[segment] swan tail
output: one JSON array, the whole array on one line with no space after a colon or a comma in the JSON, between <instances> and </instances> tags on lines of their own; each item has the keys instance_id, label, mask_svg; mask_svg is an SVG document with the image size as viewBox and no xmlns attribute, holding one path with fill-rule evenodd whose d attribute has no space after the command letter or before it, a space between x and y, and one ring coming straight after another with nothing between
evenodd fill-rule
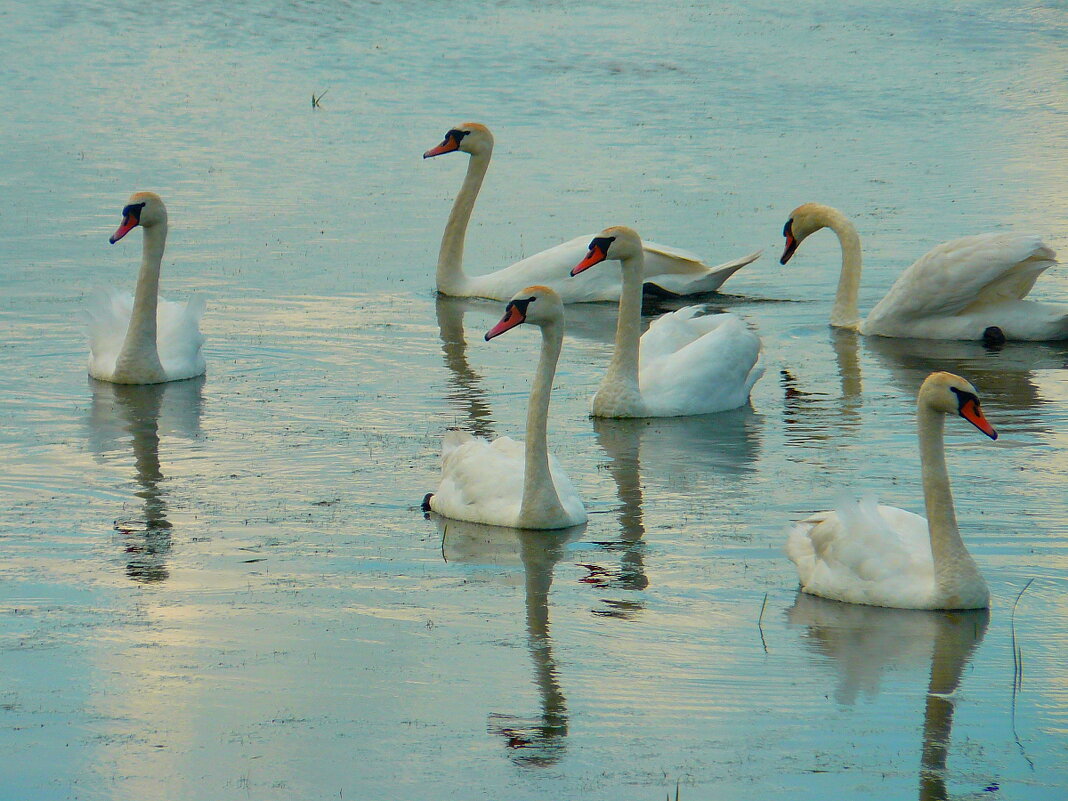
<instances>
[{"instance_id":1,"label":"swan tail","mask_svg":"<svg viewBox=\"0 0 1068 801\"><path fill-rule=\"evenodd\" d=\"M675 269L665 269L659 264L659 260L650 265L650 253L666 256L672 255L655 250L651 251L646 248L647 272L654 275L645 282L646 291L653 295L674 296L715 292L733 275L742 268L756 261L762 254L762 249L748 255L710 268L699 261L676 259Z\"/></svg>"}]
</instances>

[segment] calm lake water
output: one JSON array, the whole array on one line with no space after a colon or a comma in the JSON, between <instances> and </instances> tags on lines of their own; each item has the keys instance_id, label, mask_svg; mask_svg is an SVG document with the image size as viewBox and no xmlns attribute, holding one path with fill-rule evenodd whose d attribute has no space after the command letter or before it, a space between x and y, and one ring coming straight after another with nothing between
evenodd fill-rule
<instances>
[{"instance_id":1,"label":"calm lake water","mask_svg":"<svg viewBox=\"0 0 1068 801\"><path fill-rule=\"evenodd\" d=\"M1068 15L1064 4L877 2L616 3L90 2L0 3L0 369L9 377L0 392L0 799L664 799L801 799L1062 799L1068 787L1068 371L1068 346L862 341L826 327L840 258L832 234L814 236L787 267L777 265L787 213L808 199L836 205L855 219L866 245L861 309L870 308L905 266L940 240L988 230L1035 230L1068 254ZM441 433L450 425L521 437L536 331L481 341L503 304L434 298L432 278L439 238L467 158L420 159L454 123L488 123L498 147L468 238L467 269L482 273L567 238L622 223L717 262L765 248L711 303L738 312L763 335L767 368L748 409L711 417L628 422L590 421L586 406L611 352L613 306L573 307L551 412L550 443L594 512L586 528L547 536L424 520L417 503L436 483ZM991 612L947 615L858 608L802 597L782 547L790 520L832 505L843 488L876 492L884 502L922 512L913 416L915 388L931 369L953 369L973 379L1002 438L993 444L959 420L946 426L960 527L993 591ZM206 298L207 378L155 387L114 387L87 379L83 299L94 286L133 287L141 234L107 246L129 193L157 190L171 211L163 295ZM1034 296L1068 303L1068 268L1041 278ZM1014 641L1024 672L1014 694Z\"/></svg>"}]
</instances>

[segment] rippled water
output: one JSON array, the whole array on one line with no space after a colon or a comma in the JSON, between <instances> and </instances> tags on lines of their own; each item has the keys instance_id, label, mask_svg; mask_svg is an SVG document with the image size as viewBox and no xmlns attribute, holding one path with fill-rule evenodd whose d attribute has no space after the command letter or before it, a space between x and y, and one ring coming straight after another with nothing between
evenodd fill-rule
<instances>
[{"instance_id":1,"label":"rippled water","mask_svg":"<svg viewBox=\"0 0 1068 801\"><path fill-rule=\"evenodd\" d=\"M1013 345L992 353L975 344L863 340L826 328L839 258L832 235L813 237L786 268L776 263L785 215L806 199L835 204L856 219L866 246L861 308L870 308L906 264L941 240L984 230L1033 229L1068 251L1064 142L1068 21L1060 5L881 3L590 4L140 3L0 3L0 322L0 414L0 798L660 798L763 798L1061 798L1067 786L1068 672L1065 668L1068 345ZM453 124L473 118L493 127L497 152L468 236L468 269L480 273L569 237L620 222L719 262L764 246L765 257L733 278L712 304L741 314L763 334L768 368L749 409L700 419L591 422L585 409L611 349L613 307L572 308L552 409L551 443L594 513L586 528L550 536L423 520L416 505L435 482L441 431L458 423L488 434L521 435L536 335L528 330L483 343L501 304L434 298L431 284L439 235L464 168L463 157L419 158ZM961 423L947 426L960 526L994 594L991 613L948 615L855 608L802 597L782 548L787 522L831 504L842 486L878 492L884 501L922 511L912 398L929 370L950 368L973 379L1002 438L991 444ZM208 377L159 387L114 387L87 380L82 301L92 286L133 286L140 235L106 245L129 192L158 190L171 210L163 294L207 298ZM1037 297L1068 303L1062 268L1039 281ZM1024 675L1014 694L1014 636Z\"/></svg>"}]
</instances>

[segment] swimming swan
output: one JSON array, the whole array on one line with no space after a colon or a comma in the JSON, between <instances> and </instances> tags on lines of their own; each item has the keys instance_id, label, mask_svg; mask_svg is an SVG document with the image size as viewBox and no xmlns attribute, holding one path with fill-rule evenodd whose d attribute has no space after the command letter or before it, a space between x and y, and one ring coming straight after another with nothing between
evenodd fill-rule
<instances>
[{"instance_id":1,"label":"swimming swan","mask_svg":"<svg viewBox=\"0 0 1068 801\"><path fill-rule=\"evenodd\" d=\"M587 256L571 270L576 276L605 260L620 260L623 292L620 298L614 354L592 402L593 417L667 417L713 413L747 405L750 391L765 369L760 362L761 340L739 317L729 313L700 316L701 306L690 306L662 316L651 324L645 334L641 334L642 263L646 255L639 235L631 229L622 226L606 228L589 243Z\"/></svg>"},{"instance_id":2,"label":"swimming swan","mask_svg":"<svg viewBox=\"0 0 1068 801\"><path fill-rule=\"evenodd\" d=\"M553 288L565 303L619 300L621 289L618 277L610 273L595 273L575 282L568 278L569 270L583 255L590 235L581 236L531 256L493 273L467 277L462 268L465 236L473 208L492 156L493 138L487 127L477 123L463 123L448 131L442 143L424 153L424 159L459 151L471 155L466 176L453 205L441 242L436 274L436 289L444 295L481 297L505 301L524 286L543 285ZM647 242L645 246L647 254L644 278L651 291L669 295L683 295L715 292L735 271L759 258L760 251L713 268L705 266L698 256L688 252Z\"/></svg>"},{"instance_id":3,"label":"swimming swan","mask_svg":"<svg viewBox=\"0 0 1068 801\"><path fill-rule=\"evenodd\" d=\"M517 442L508 437L499 437L491 442L464 431L450 429L444 437L441 480L436 491L423 500L423 508L454 519L501 526L532 529L560 529L586 522L587 515L582 501L560 464L547 450L547 417L553 380L564 334L564 314L562 301L549 287L533 286L521 290L508 303L503 317L484 337L489 340L525 322L541 327L542 345L528 404L526 442Z\"/></svg>"},{"instance_id":4,"label":"swimming swan","mask_svg":"<svg viewBox=\"0 0 1068 801\"><path fill-rule=\"evenodd\" d=\"M806 203L793 211L783 230L786 242L780 262L785 265L805 238L827 226L838 235L842 251L842 266L830 325L852 329L866 335L957 340L980 340L989 337L1017 340L1056 340L1068 338L1068 307L1024 300L1040 274L1055 263L1055 253L1034 234L991 233L957 239L938 245L906 270L862 323L859 319L857 301L862 265L860 238L853 224L838 210L821 204Z\"/></svg>"},{"instance_id":5,"label":"swimming swan","mask_svg":"<svg viewBox=\"0 0 1068 801\"><path fill-rule=\"evenodd\" d=\"M122 212L123 222L109 241L113 244L138 225L144 229L141 267L134 294L115 292L100 292L91 297L87 311L90 343L89 374L95 379L123 384L152 384L186 379L202 375L207 367L202 353L203 337L199 330L199 322L204 311L204 302L196 297L185 303L169 302L158 297L159 275L168 227L166 207L158 195L150 192L137 192L130 197Z\"/></svg>"},{"instance_id":6,"label":"swimming swan","mask_svg":"<svg viewBox=\"0 0 1068 801\"><path fill-rule=\"evenodd\" d=\"M796 524L789 532L786 553L796 565L803 592L843 602L912 609L978 609L988 607L989 591L959 533L944 455L943 429L946 414L958 414L992 439L998 436L983 414L973 385L956 375L936 371L925 380L917 396L917 415L924 495L927 519L895 507L877 505L873 499L852 500L835 511L818 513Z\"/></svg>"}]
</instances>

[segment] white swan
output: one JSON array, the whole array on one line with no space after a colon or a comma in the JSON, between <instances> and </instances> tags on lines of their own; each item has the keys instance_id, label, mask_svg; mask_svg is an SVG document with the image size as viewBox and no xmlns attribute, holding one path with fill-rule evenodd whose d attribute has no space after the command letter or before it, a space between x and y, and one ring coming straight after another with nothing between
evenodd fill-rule
<instances>
[{"instance_id":1,"label":"white swan","mask_svg":"<svg viewBox=\"0 0 1068 801\"><path fill-rule=\"evenodd\" d=\"M526 444L504 437L490 441L463 431L451 430L444 436L441 480L436 491L425 499L422 506L449 518L493 525L533 529L560 529L583 523L588 519L583 503L560 464L547 451L547 417L554 374L561 349L564 329L563 304L551 288L534 286L522 290L508 303L503 318L484 336L488 340L525 322L540 326L542 334L542 347L528 403Z\"/></svg>"},{"instance_id":2,"label":"white swan","mask_svg":"<svg viewBox=\"0 0 1068 801\"><path fill-rule=\"evenodd\" d=\"M204 302L196 297L185 303L171 302L158 298L159 275L167 232L167 212L163 201L153 192L137 192L132 195L122 212L123 222L109 241L114 244L139 224L144 230L141 266L134 294L100 292L91 297L87 311L90 343L89 374L96 379L123 384L152 384L191 378L203 374L206 368L202 352L203 338L199 330L199 322L204 310Z\"/></svg>"},{"instance_id":3,"label":"white swan","mask_svg":"<svg viewBox=\"0 0 1068 801\"><path fill-rule=\"evenodd\" d=\"M918 392L917 407L919 442L927 520L906 510L876 504L873 498L845 503L838 510L818 513L796 524L789 533L786 550L796 565L803 592L845 602L909 609L975 609L988 607L989 591L959 533L945 460L943 434L945 415L958 414L994 440L998 435L984 417L975 390L969 382L951 373L935 372L926 379Z\"/></svg>"},{"instance_id":4,"label":"white swan","mask_svg":"<svg viewBox=\"0 0 1068 801\"><path fill-rule=\"evenodd\" d=\"M1055 263L1055 253L1034 234L992 233L962 238L939 244L905 271L862 323L859 319L857 300L862 264L860 238L853 224L840 211L821 204L807 203L794 210L783 229L786 243L780 262L785 265L804 238L826 226L838 235L842 251L842 267L830 325L856 330L865 335L961 340L980 340L990 336L1018 340L1056 340L1068 338L1068 307L1024 300L1039 275Z\"/></svg>"},{"instance_id":5,"label":"white swan","mask_svg":"<svg viewBox=\"0 0 1068 801\"><path fill-rule=\"evenodd\" d=\"M632 229L620 226L605 229L589 243L587 256L571 270L577 276L603 260L617 260L621 262L622 284L614 354L592 402L592 415L598 417L667 417L713 413L746 405L750 390L765 370L760 361L761 341L735 314L698 315L702 307L692 305L660 317L641 334L642 264L645 254L640 237Z\"/></svg>"},{"instance_id":6,"label":"white swan","mask_svg":"<svg viewBox=\"0 0 1068 801\"><path fill-rule=\"evenodd\" d=\"M453 205L441 242L436 273L436 289L443 294L506 300L523 287L530 285L544 285L553 288L565 303L619 300L621 283L610 273L593 274L578 281L568 280L569 269L583 256L590 236L581 236L531 256L493 273L479 276L467 276L463 271L463 254L466 231L475 202L492 156L493 138L488 128L478 123L464 123L448 131L442 143L424 153L424 159L461 150L471 155L466 176ZM762 251L712 268L703 264L698 256L688 252L647 242L645 246L647 255L644 277L650 291L671 295L684 295L714 292L737 270L757 259Z\"/></svg>"}]
</instances>

